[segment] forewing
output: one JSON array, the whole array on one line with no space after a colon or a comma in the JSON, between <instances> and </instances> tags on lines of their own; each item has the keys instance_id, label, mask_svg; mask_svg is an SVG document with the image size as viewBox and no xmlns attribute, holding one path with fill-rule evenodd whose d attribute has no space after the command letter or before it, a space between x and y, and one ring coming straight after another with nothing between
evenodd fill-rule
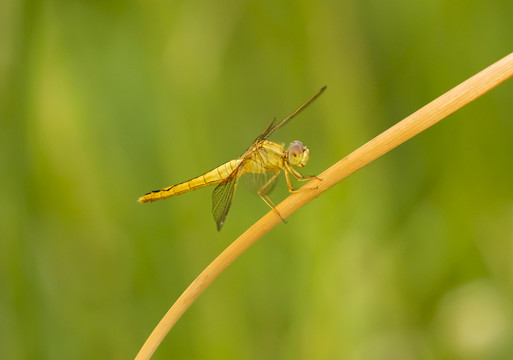
<instances>
[{"instance_id":1,"label":"forewing","mask_svg":"<svg viewBox=\"0 0 513 360\"><path fill-rule=\"evenodd\" d=\"M214 190L212 196L212 213L215 221L217 225L217 230L220 231L223 225L231 205L236 188L238 180L238 174L244 165L242 164L231 173L229 177L219 184Z\"/></svg>"},{"instance_id":2,"label":"forewing","mask_svg":"<svg viewBox=\"0 0 513 360\"><path fill-rule=\"evenodd\" d=\"M274 119L271 123L257 139L257 140L263 140L267 139L270 135L289 121L303 110L310 104L318 97L323 93L327 86L324 86L313 96L309 99L302 105L298 108L290 115L279 123L274 126Z\"/></svg>"},{"instance_id":3,"label":"forewing","mask_svg":"<svg viewBox=\"0 0 513 360\"><path fill-rule=\"evenodd\" d=\"M290 115L277 124L275 126L276 119L274 118L273 120L266 128L253 142L249 149L255 146L259 142L267 139L273 133L289 121L303 110L319 96L323 93L327 86L324 86L313 96L302 105L298 108ZM243 155L244 157L247 153L247 150Z\"/></svg>"},{"instance_id":4,"label":"forewing","mask_svg":"<svg viewBox=\"0 0 513 360\"><path fill-rule=\"evenodd\" d=\"M273 118L273 119L262 133L257 137L253 143L254 144L262 140L267 139L270 135L272 129L274 128L275 124L276 118Z\"/></svg>"}]
</instances>

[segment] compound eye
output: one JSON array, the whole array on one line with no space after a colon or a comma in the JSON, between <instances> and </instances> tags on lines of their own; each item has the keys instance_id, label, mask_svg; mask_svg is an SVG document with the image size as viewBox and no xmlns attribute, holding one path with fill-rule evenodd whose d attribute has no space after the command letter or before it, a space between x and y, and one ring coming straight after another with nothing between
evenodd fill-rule
<instances>
[{"instance_id":1,"label":"compound eye","mask_svg":"<svg viewBox=\"0 0 513 360\"><path fill-rule=\"evenodd\" d=\"M303 143L299 141L295 141L291 143L289 147L289 152L298 155L302 154L304 147Z\"/></svg>"},{"instance_id":2,"label":"compound eye","mask_svg":"<svg viewBox=\"0 0 513 360\"><path fill-rule=\"evenodd\" d=\"M290 144L289 149L289 161L292 165L296 165L301 162L304 150L304 145L299 141L295 141Z\"/></svg>"}]
</instances>

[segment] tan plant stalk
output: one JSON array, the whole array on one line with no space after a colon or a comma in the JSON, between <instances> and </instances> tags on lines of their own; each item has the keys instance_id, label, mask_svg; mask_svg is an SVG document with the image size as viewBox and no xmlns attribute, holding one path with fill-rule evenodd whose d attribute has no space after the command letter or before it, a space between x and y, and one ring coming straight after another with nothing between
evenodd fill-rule
<instances>
[{"instance_id":1,"label":"tan plant stalk","mask_svg":"<svg viewBox=\"0 0 513 360\"><path fill-rule=\"evenodd\" d=\"M277 206L279 213L285 218L343 179L386 153L474 100L509 78L513 75L513 52L465 81L428 104L354 151L318 176L322 181L314 179L303 187L317 189L294 193ZM151 334L137 355L136 359L149 359L172 327L186 310L214 279L248 248L273 228L282 221L275 211L270 211L246 231L225 250L197 277L172 306Z\"/></svg>"}]
</instances>

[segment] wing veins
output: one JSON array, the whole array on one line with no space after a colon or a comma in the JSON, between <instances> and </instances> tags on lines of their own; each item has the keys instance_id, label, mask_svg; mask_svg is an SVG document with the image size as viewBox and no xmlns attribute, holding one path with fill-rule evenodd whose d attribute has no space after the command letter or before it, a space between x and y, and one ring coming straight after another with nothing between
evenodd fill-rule
<instances>
[{"instance_id":1,"label":"wing veins","mask_svg":"<svg viewBox=\"0 0 513 360\"><path fill-rule=\"evenodd\" d=\"M289 121L297 115L302 111L322 94L326 88L326 86L324 86L314 95L287 117L278 123L279 124L274 125L275 119L269 124L263 132L254 142L255 143L259 141L267 139L269 136Z\"/></svg>"},{"instance_id":2,"label":"wing veins","mask_svg":"<svg viewBox=\"0 0 513 360\"><path fill-rule=\"evenodd\" d=\"M217 225L217 230L220 231L223 225L232 203L234 195L237 185L239 176L239 172L241 172L245 163L244 159L232 172L229 176L218 185L217 185L212 194L212 213L215 221Z\"/></svg>"},{"instance_id":3,"label":"wing veins","mask_svg":"<svg viewBox=\"0 0 513 360\"><path fill-rule=\"evenodd\" d=\"M218 231L220 231L223 225L231 205L240 175L247 161L252 160L251 155L254 151L250 150L254 148L262 141L265 140L277 130L297 115L302 111L322 94L326 88L325 86L287 117L275 125L275 117L273 120L260 135L256 138L248 149L243 154L241 163L234 169L230 175L215 188L212 194L212 213L216 222ZM265 161L262 154L256 149L255 149L263 164ZM274 184L270 184L269 189L266 193L270 192L274 186Z\"/></svg>"}]
</instances>

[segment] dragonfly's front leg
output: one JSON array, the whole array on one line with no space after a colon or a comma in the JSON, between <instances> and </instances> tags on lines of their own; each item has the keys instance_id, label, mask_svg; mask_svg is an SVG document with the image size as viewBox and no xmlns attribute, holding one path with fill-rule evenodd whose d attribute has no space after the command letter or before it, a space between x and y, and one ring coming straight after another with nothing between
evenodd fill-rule
<instances>
[{"instance_id":1,"label":"dragonfly's front leg","mask_svg":"<svg viewBox=\"0 0 513 360\"><path fill-rule=\"evenodd\" d=\"M316 179L322 181L322 179L314 175L304 175L300 173L292 167L290 166L289 165L288 169L293 176L294 176L297 181L307 181L312 179Z\"/></svg>"},{"instance_id":2,"label":"dragonfly's front leg","mask_svg":"<svg viewBox=\"0 0 513 360\"><path fill-rule=\"evenodd\" d=\"M310 190L315 190L319 187L308 188L294 189L292 186L289 174L290 173L299 181L304 181L309 180L312 178L316 178L318 177L312 176L309 178L300 174L300 173L296 172L298 176L293 172L296 171L292 168L289 169L293 171L284 170L288 189L290 193L293 193L301 191Z\"/></svg>"}]
</instances>

